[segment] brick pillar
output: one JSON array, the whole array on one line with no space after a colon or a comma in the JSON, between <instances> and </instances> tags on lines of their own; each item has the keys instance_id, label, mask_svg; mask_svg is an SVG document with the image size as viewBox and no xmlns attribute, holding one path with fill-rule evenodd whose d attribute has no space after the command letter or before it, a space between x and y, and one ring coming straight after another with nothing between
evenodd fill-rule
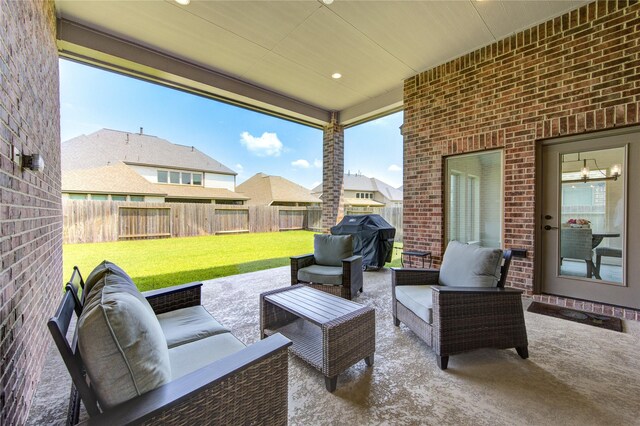
<instances>
[{"instance_id":1,"label":"brick pillar","mask_svg":"<svg viewBox=\"0 0 640 426\"><path fill-rule=\"evenodd\" d=\"M344 127L338 123L338 113L332 113L331 122L324 128L323 135L323 192L322 215L322 226L325 232L328 232L330 227L336 224L344 215L344 195L343 186L344 164Z\"/></svg>"}]
</instances>

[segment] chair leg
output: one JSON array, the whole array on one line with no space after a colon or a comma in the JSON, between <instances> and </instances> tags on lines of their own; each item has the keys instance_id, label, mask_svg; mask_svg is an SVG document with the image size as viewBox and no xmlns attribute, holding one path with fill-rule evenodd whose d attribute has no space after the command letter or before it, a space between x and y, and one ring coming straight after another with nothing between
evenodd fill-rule
<instances>
[{"instance_id":1,"label":"chair leg","mask_svg":"<svg viewBox=\"0 0 640 426\"><path fill-rule=\"evenodd\" d=\"M394 325L397 327L399 327L400 324L400 320L396 319L398 318L394 316L393 318L394 322Z\"/></svg>"},{"instance_id":2,"label":"chair leg","mask_svg":"<svg viewBox=\"0 0 640 426\"><path fill-rule=\"evenodd\" d=\"M590 269L592 273L592 274L596 279L600 280L601 278L599 271L599 267L595 266L592 260L588 260L587 262L589 266L588 265L588 270Z\"/></svg>"},{"instance_id":3,"label":"chair leg","mask_svg":"<svg viewBox=\"0 0 640 426\"><path fill-rule=\"evenodd\" d=\"M442 370L446 370L448 365L449 356L440 356L436 355L438 367Z\"/></svg>"},{"instance_id":4,"label":"chair leg","mask_svg":"<svg viewBox=\"0 0 640 426\"><path fill-rule=\"evenodd\" d=\"M515 348L519 356L523 359L527 359L529 356L528 350L528 346L520 346L522 347L517 347Z\"/></svg>"}]
</instances>

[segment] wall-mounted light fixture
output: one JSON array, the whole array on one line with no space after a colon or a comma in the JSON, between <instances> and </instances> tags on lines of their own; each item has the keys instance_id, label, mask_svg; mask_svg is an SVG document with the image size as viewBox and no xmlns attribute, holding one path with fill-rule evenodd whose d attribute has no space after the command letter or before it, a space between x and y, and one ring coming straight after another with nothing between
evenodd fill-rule
<instances>
[{"instance_id":1,"label":"wall-mounted light fixture","mask_svg":"<svg viewBox=\"0 0 640 426\"><path fill-rule=\"evenodd\" d=\"M45 164L44 160L41 154L36 153L28 155L21 153L17 147L13 147L13 161L18 164L19 164L21 168L31 170L35 172L43 172Z\"/></svg>"}]
</instances>

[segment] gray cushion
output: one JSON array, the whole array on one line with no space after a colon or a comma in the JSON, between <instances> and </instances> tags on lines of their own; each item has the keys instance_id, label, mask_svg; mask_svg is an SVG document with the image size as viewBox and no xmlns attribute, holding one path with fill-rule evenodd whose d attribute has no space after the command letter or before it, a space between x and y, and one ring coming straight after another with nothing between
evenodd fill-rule
<instances>
[{"instance_id":1,"label":"gray cushion","mask_svg":"<svg viewBox=\"0 0 640 426\"><path fill-rule=\"evenodd\" d=\"M109 408L163 385L171 380L171 370L167 345L162 330L152 310L146 308L139 298L131 290L131 285L121 276L107 272L95 284L92 290L88 293L83 311L78 321L78 338L79 350L101 406Z\"/></svg>"},{"instance_id":2,"label":"gray cushion","mask_svg":"<svg viewBox=\"0 0 640 426\"><path fill-rule=\"evenodd\" d=\"M147 310L154 314L153 309L145 298L141 293L128 275L121 269L108 261L104 261L94 269L85 283L85 298L84 305L87 305L89 298L95 302L95 297L90 297L93 292L102 292L106 282L105 277L111 276L109 282L112 287L112 291L126 292L137 298ZM114 281L116 277L120 277L120 280Z\"/></svg>"},{"instance_id":3,"label":"gray cushion","mask_svg":"<svg viewBox=\"0 0 640 426\"><path fill-rule=\"evenodd\" d=\"M245 348L243 343L230 333L224 333L209 337L169 349L169 353L172 375L172 380L176 379L204 367L217 360L237 352Z\"/></svg>"},{"instance_id":4,"label":"gray cushion","mask_svg":"<svg viewBox=\"0 0 640 426\"><path fill-rule=\"evenodd\" d=\"M407 308L430 325L432 322L432 291L431 286L423 285L403 285L395 287L396 296L396 300L403 304Z\"/></svg>"},{"instance_id":5,"label":"gray cushion","mask_svg":"<svg viewBox=\"0 0 640 426\"><path fill-rule=\"evenodd\" d=\"M474 245L463 244L456 241L451 241L446 248L439 274L439 284L445 286L482 287L496 287L500 277L500 270L502 262L502 250L489 248L484 248Z\"/></svg>"},{"instance_id":6,"label":"gray cushion","mask_svg":"<svg viewBox=\"0 0 640 426\"><path fill-rule=\"evenodd\" d=\"M322 234L316 234L314 237L314 258L316 264L330 266L342 266L342 260L353 255L353 243L351 235L338 236Z\"/></svg>"},{"instance_id":7,"label":"gray cushion","mask_svg":"<svg viewBox=\"0 0 640 426\"><path fill-rule=\"evenodd\" d=\"M111 262L104 260L94 268L84 281L84 290L85 294L88 294L97 281L98 281L108 272L121 276L134 285L132 280L128 274L118 266Z\"/></svg>"},{"instance_id":8,"label":"gray cushion","mask_svg":"<svg viewBox=\"0 0 640 426\"><path fill-rule=\"evenodd\" d=\"M298 270L298 280L307 282L336 285L342 285L343 281L343 268L334 266L310 265L312 266L305 267Z\"/></svg>"},{"instance_id":9,"label":"gray cushion","mask_svg":"<svg viewBox=\"0 0 640 426\"><path fill-rule=\"evenodd\" d=\"M202 306L198 305L172 311L157 315L157 317L165 337L168 347L170 348L225 332L231 331L223 326Z\"/></svg>"}]
</instances>

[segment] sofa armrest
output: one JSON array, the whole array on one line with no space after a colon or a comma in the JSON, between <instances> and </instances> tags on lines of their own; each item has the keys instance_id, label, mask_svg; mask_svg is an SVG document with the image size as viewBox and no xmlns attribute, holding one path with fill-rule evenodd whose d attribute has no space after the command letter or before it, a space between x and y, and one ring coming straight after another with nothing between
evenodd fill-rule
<instances>
[{"instance_id":1,"label":"sofa armrest","mask_svg":"<svg viewBox=\"0 0 640 426\"><path fill-rule=\"evenodd\" d=\"M297 275L298 277L298 271L302 268L313 265L315 263L313 254L307 254L303 255L294 256L290 257L291 265L291 285L299 284L298 283Z\"/></svg>"},{"instance_id":2,"label":"sofa armrest","mask_svg":"<svg viewBox=\"0 0 640 426\"><path fill-rule=\"evenodd\" d=\"M392 274L392 287L404 285L438 285L439 270L435 269L426 269L404 268L391 268Z\"/></svg>"},{"instance_id":3,"label":"sofa armrest","mask_svg":"<svg viewBox=\"0 0 640 426\"><path fill-rule=\"evenodd\" d=\"M257 342L234 354L214 362L209 365L122 404L105 413L92 417L82 424L90 425L151 424L266 424L283 425L287 423L288 405L288 354L287 347L293 343L279 333Z\"/></svg>"},{"instance_id":4,"label":"sofa armrest","mask_svg":"<svg viewBox=\"0 0 640 426\"><path fill-rule=\"evenodd\" d=\"M153 309L156 315L167 312L186 307L197 306L201 304L201 292L202 282L194 282L165 288L156 290L147 291L142 293Z\"/></svg>"},{"instance_id":5,"label":"sofa armrest","mask_svg":"<svg viewBox=\"0 0 640 426\"><path fill-rule=\"evenodd\" d=\"M355 297L356 293L363 288L362 256L358 255L354 255L342 260L343 274L343 286L350 288L351 298Z\"/></svg>"}]
</instances>

